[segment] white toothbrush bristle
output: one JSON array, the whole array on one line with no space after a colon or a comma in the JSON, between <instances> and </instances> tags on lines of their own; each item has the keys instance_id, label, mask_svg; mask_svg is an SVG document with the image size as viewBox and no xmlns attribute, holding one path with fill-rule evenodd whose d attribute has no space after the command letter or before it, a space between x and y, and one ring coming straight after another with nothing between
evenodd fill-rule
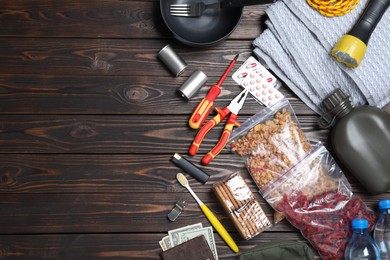
<instances>
[{"instance_id":1,"label":"white toothbrush bristle","mask_svg":"<svg viewBox=\"0 0 390 260\"><path fill-rule=\"evenodd\" d=\"M188 185L188 181L186 177L185 178L184 174L180 173L179 172L176 176L177 179L182 186L184 186Z\"/></svg>"}]
</instances>

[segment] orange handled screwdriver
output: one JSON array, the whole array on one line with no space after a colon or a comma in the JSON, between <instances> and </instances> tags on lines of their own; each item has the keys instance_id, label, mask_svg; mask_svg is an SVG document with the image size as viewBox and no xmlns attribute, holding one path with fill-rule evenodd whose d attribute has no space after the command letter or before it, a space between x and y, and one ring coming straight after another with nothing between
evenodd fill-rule
<instances>
[{"instance_id":1,"label":"orange handled screwdriver","mask_svg":"<svg viewBox=\"0 0 390 260\"><path fill-rule=\"evenodd\" d=\"M221 77L217 84L213 85L206 96L195 108L188 122L190 127L194 129L198 129L203 123L209 114L215 100L220 93L221 91L221 86L224 81L233 67L239 55L236 55L234 59L232 60L227 68Z\"/></svg>"},{"instance_id":2,"label":"orange handled screwdriver","mask_svg":"<svg viewBox=\"0 0 390 260\"><path fill-rule=\"evenodd\" d=\"M217 144L202 160L202 164L207 164L211 162L222 150L224 148L230 137L233 127L240 125L237 119L237 115L244 103L247 95L249 91L245 89L232 100L228 106L221 109L218 107L215 108L218 114L204 125L199 131L196 136L189 150L189 155L196 155L200 145L204 138L211 129L217 125L222 121L230 114L230 116L227 121L225 125L224 130Z\"/></svg>"}]
</instances>

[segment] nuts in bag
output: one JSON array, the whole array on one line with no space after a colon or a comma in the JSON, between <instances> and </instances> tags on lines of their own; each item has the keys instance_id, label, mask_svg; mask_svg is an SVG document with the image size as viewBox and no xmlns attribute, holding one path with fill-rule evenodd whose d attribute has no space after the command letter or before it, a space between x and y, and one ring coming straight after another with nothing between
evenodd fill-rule
<instances>
[{"instance_id":1,"label":"nuts in bag","mask_svg":"<svg viewBox=\"0 0 390 260\"><path fill-rule=\"evenodd\" d=\"M275 179L283 174L294 165L304 158L311 149L311 145L301 130L297 119L288 101L285 99L271 108L265 108L260 112L247 121L234 131L232 135L232 150L245 158L247 167L252 177L259 188L263 188L266 184Z\"/></svg>"},{"instance_id":2,"label":"nuts in bag","mask_svg":"<svg viewBox=\"0 0 390 260\"><path fill-rule=\"evenodd\" d=\"M213 185L213 191L216 196L222 205L242 237L247 240L259 234L271 226L271 223L265 214L260 204L254 196L241 175L237 172L229 177L229 178Z\"/></svg>"},{"instance_id":3,"label":"nuts in bag","mask_svg":"<svg viewBox=\"0 0 390 260\"><path fill-rule=\"evenodd\" d=\"M299 229L302 234L320 254L323 259L343 259L346 245L351 235L351 221L355 218L366 218L371 229L376 221L376 214L371 210L367 208L361 199L353 194L350 185L339 167L333 158L323 145L318 145L315 149L300 162L293 167L287 172L276 180L267 184L260 191L264 199L277 211L282 213L292 225Z\"/></svg>"},{"instance_id":4,"label":"nuts in bag","mask_svg":"<svg viewBox=\"0 0 390 260\"><path fill-rule=\"evenodd\" d=\"M311 150L311 145L300 128L298 121L292 108L287 99L283 99L270 108L265 108L233 131L231 139L231 145L232 151L243 157L248 170L260 190L270 182L275 180L304 158ZM275 214L275 224L284 218L279 214Z\"/></svg>"}]
</instances>

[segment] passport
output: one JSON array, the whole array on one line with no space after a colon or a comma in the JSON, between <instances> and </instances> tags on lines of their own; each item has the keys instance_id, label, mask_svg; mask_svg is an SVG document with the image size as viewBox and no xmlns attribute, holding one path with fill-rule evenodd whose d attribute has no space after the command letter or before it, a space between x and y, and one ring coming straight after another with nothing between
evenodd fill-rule
<instances>
[{"instance_id":1,"label":"passport","mask_svg":"<svg viewBox=\"0 0 390 260\"><path fill-rule=\"evenodd\" d=\"M215 260L211 250L204 236L201 235L178 245L165 251L159 253L162 260L184 260L182 259L189 260Z\"/></svg>"}]
</instances>

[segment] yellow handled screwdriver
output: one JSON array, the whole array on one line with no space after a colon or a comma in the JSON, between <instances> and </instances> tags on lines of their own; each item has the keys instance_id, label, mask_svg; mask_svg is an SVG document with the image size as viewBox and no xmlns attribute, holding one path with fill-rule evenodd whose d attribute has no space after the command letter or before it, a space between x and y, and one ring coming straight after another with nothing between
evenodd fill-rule
<instances>
[{"instance_id":1,"label":"yellow handled screwdriver","mask_svg":"<svg viewBox=\"0 0 390 260\"><path fill-rule=\"evenodd\" d=\"M228 246L232 249L232 251L236 253L240 251L233 239L221 223L217 218L211 211L197 196L191 188L187 179L182 173L177 173L176 177L178 181L182 186L186 188L196 201L206 217L215 229L224 240Z\"/></svg>"}]
</instances>

